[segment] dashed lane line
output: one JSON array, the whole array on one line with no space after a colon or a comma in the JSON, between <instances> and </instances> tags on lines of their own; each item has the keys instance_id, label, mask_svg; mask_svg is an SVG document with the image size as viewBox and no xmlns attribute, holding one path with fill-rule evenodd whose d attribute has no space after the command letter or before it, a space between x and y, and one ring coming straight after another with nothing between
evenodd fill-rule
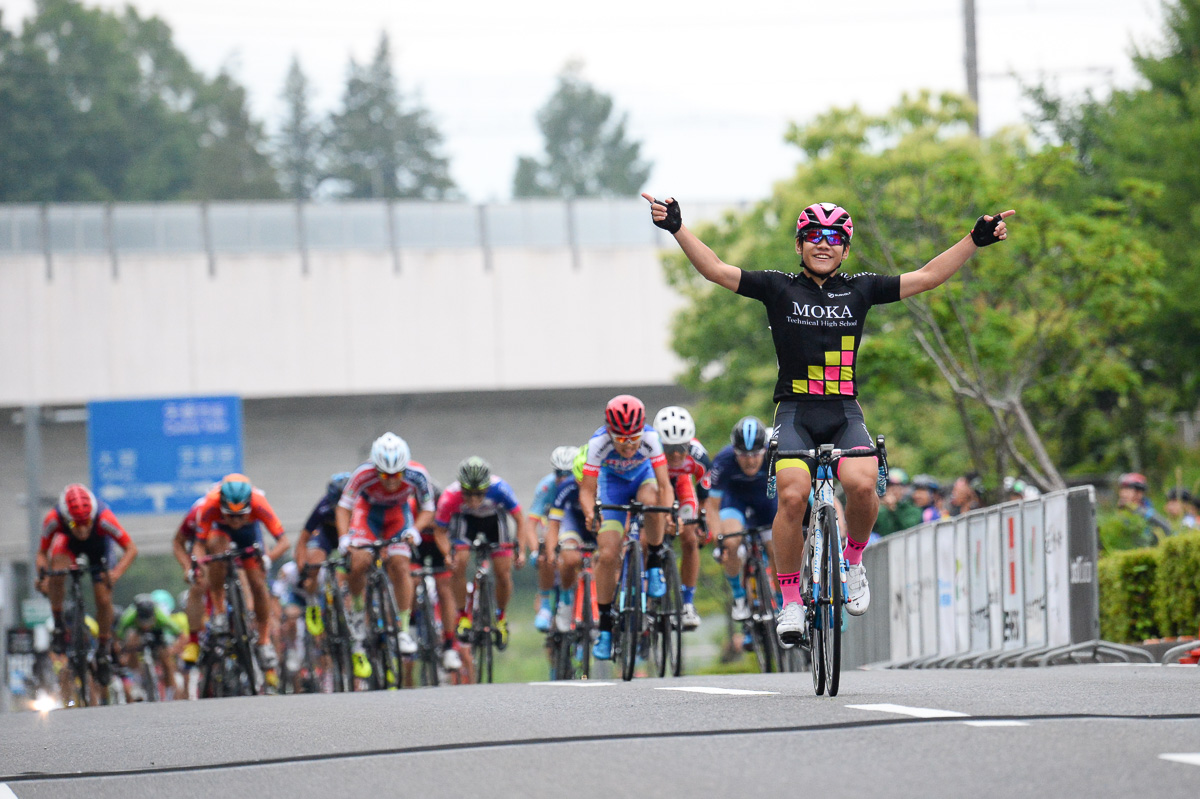
<instances>
[{"instance_id":1,"label":"dashed lane line","mask_svg":"<svg viewBox=\"0 0 1200 799\"><path fill-rule=\"evenodd\" d=\"M846 705L847 708L898 714L919 718L969 718L969 714L953 711L937 709L914 707L884 703L882 704L864 704Z\"/></svg>"},{"instance_id":2,"label":"dashed lane line","mask_svg":"<svg viewBox=\"0 0 1200 799\"><path fill-rule=\"evenodd\" d=\"M1164 754L1160 754L1159 758L1164 760L1192 765L1196 766L1200 766L1200 753L1168 753Z\"/></svg>"},{"instance_id":3,"label":"dashed lane line","mask_svg":"<svg viewBox=\"0 0 1200 799\"><path fill-rule=\"evenodd\" d=\"M17 799L16 795L6 783L0 783L0 799Z\"/></svg>"},{"instance_id":4,"label":"dashed lane line","mask_svg":"<svg viewBox=\"0 0 1200 799\"><path fill-rule=\"evenodd\" d=\"M969 721L963 722L966 726L979 727L1017 727L1030 726L1027 722L1012 720L980 720L978 721Z\"/></svg>"},{"instance_id":5,"label":"dashed lane line","mask_svg":"<svg viewBox=\"0 0 1200 799\"><path fill-rule=\"evenodd\" d=\"M779 692L738 689L731 689L711 687L695 686L682 686L676 687L656 687L655 690L666 691L677 691L716 695L758 696L767 695L777 695Z\"/></svg>"}]
</instances>

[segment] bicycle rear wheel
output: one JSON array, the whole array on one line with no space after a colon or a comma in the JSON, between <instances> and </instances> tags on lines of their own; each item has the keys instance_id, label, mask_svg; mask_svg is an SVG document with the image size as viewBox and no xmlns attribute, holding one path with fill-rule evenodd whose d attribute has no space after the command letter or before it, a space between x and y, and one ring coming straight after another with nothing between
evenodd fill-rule
<instances>
[{"instance_id":1,"label":"bicycle rear wheel","mask_svg":"<svg viewBox=\"0 0 1200 799\"><path fill-rule=\"evenodd\" d=\"M636 544L627 548L626 559L626 567L623 574L624 580L620 590L620 605L618 618L623 680L631 681L634 677L643 622L642 589L642 566L640 548Z\"/></svg>"},{"instance_id":2,"label":"bicycle rear wheel","mask_svg":"<svg viewBox=\"0 0 1200 799\"><path fill-rule=\"evenodd\" d=\"M439 683L439 643L434 622L434 611L433 604L427 590L419 584L417 590L418 592L414 606L418 614L418 623L417 627L419 639L418 644L421 662L420 676L422 686L436 687Z\"/></svg>"},{"instance_id":3,"label":"bicycle rear wheel","mask_svg":"<svg viewBox=\"0 0 1200 799\"><path fill-rule=\"evenodd\" d=\"M325 635L326 647L333 664L334 692L353 692L355 687L355 679L353 673L351 645L351 635L345 612L344 599L339 586L335 585L330 592L331 606L326 608L326 630ZM334 574L328 578L336 581L338 575Z\"/></svg>"},{"instance_id":4,"label":"bicycle rear wheel","mask_svg":"<svg viewBox=\"0 0 1200 799\"><path fill-rule=\"evenodd\" d=\"M385 686L389 689L398 689L402 687L403 679L402 667L403 663L399 647L399 636L398 611L391 583L382 574L379 587L382 597L384 641L383 647L385 671Z\"/></svg>"},{"instance_id":5,"label":"bicycle rear wheel","mask_svg":"<svg viewBox=\"0 0 1200 799\"><path fill-rule=\"evenodd\" d=\"M841 547L836 518L831 507L827 506L823 511L826 516L825 526L827 546L823 564L823 574L828 574L828 579L823 581L827 584L828 604L825 609L826 629L824 650L826 679L828 695L832 697L837 695L840 682L841 648L841 630L843 598L841 576Z\"/></svg>"}]
</instances>

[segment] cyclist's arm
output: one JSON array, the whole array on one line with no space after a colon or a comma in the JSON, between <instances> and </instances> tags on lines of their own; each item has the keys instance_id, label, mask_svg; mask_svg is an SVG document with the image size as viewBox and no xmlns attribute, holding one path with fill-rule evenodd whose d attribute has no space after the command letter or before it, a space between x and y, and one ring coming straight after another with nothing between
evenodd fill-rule
<instances>
[{"instance_id":1,"label":"cyclist's arm","mask_svg":"<svg viewBox=\"0 0 1200 799\"><path fill-rule=\"evenodd\" d=\"M657 481L658 499L658 504L662 506L671 505L674 501L675 496L672 482L667 465L665 461L654 466L654 473Z\"/></svg>"},{"instance_id":2,"label":"cyclist's arm","mask_svg":"<svg viewBox=\"0 0 1200 799\"><path fill-rule=\"evenodd\" d=\"M741 279L742 269L725 263L706 245L684 225L673 235L684 253L697 271L706 279L733 291L737 291ZM651 195L645 193L641 195L651 203L652 217L658 220L665 219L666 209L662 204L655 201Z\"/></svg>"},{"instance_id":3,"label":"cyclist's arm","mask_svg":"<svg viewBox=\"0 0 1200 799\"><path fill-rule=\"evenodd\" d=\"M597 493L597 476L585 473L582 477L579 487L579 501L589 530L594 528L595 523L594 516L594 509Z\"/></svg>"},{"instance_id":4,"label":"cyclist's arm","mask_svg":"<svg viewBox=\"0 0 1200 799\"><path fill-rule=\"evenodd\" d=\"M138 549L136 544L132 540L127 538L123 550L122 556L117 563L109 572L110 583L115 583L127 570L138 555Z\"/></svg>"},{"instance_id":5,"label":"cyclist's arm","mask_svg":"<svg viewBox=\"0 0 1200 799\"><path fill-rule=\"evenodd\" d=\"M130 604L122 613L114 628L114 636L118 639L124 638L126 632L133 624L136 614L136 605Z\"/></svg>"},{"instance_id":6,"label":"cyclist's arm","mask_svg":"<svg viewBox=\"0 0 1200 799\"><path fill-rule=\"evenodd\" d=\"M434 511L429 509L424 509L417 513L414 521L413 526L417 531L425 530L432 526L434 522Z\"/></svg>"},{"instance_id":7,"label":"cyclist's arm","mask_svg":"<svg viewBox=\"0 0 1200 799\"><path fill-rule=\"evenodd\" d=\"M183 525L176 532L172 543L173 553L177 561L185 573L189 572L191 568L191 556L187 549L187 538Z\"/></svg>"},{"instance_id":8,"label":"cyclist's arm","mask_svg":"<svg viewBox=\"0 0 1200 799\"><path fill-rule=\"evenodd\" d=\"M956 273L979 248L973 242L970 233L962 239L919 269L900 275L900 298L905 299L940 286ZM1006 224L1002 220L995 231L998 238L1002 239L1007 237ZM1003 219L1015 214L1015 210L1006 210L999 215ZM990 215L983 217L989 221L994 218Z\"/></svg>"},{"instance_id":9,"label":"cyclist's arm","mask_svg":"<svg viewBox=\"0 0 1200 799\"><path fill-rule=\"evenodd\" d=\"M348 533L351 519L351 510L343 507L339 505L336 509L335 514L335 520L338 533L339 541L345 537Z\"/></svg>"},{"instance_id":10,"label":"cyclist's arm","mask_svg":"<svg viewBox=\"0 0 1200 799\"><path fill-rule=\"evenodd\" d=\"M300 532L293 555L293 560L296 564L298 569L303 570L307 562L307 545L314 532L306 528Z\"/></svg>"},{"instance_id":11,"label":"cyclist's arm","mask_svg":"<svg viewBox=\"0 0 1200 799\"><path fill-rule=\"evenodd\" d=\"M170 634L177 637L182 635L183 631L179 625L172 619L171 615L167 613L161 608L156 606L155 610L156 620L156 626L159 630Z\"/></svg>"}]
</instances>

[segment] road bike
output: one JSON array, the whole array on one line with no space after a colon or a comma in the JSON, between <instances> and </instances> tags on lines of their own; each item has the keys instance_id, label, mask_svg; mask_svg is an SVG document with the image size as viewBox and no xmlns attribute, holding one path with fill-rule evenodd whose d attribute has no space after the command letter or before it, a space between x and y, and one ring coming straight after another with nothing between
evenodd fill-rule
<instances>
[{"instance_id":1,"label":"road bike","mask_svg":"<svg viewBox=\"0 0 1200 799\"><path fill-rule=\"evenodd\" d=\"M96 565L90 565L87 556L79 555L74 564L62 569L41 570L40 577L67 577L70 581L67 593L74 610L68 632L70 637L67 660L70 671L70 683L60 685L63 694L71 694L62 696L64 707L73 705L85 707L95 704L107 705L112 701L114 689L111 660L106 674L102 673L92 637L86 623L86 614L82 588L82 580L85 573L90 573L93 583L104 578L107 573L106 565L102 562Z\"/></svg>"},{"instance_id":2,"label":"road bike","mask_svg":"<svg viewBox=\"0 0 1200 799\"><path fill-rule=\"evenodd\" d=\"M817 465L813 502L805 539L805 553L802 574L802 593L806 601L807 640L799 644L807 649L815 693L822 696L828 688L829 697L836 696L840 686L841 642L847 573L847 566L843 558L844 536L839 526L833 484L838 462L844 458L879 457L880 463L877 491L881 496L886 487L887 462L884 435L876 438L876 446L842 450L826 444L812 450L776 451L773 441L769 491L774 492L774 464L776 459L806 458L815 460Z\"/></svg>"},{"instance_id":3,"label":"road bike","mask_svg":"<svg viewBox=\"0 0 1200 799\"><path fill-rule=\"evenodd\" d=\"M547 636L547 645L551 653L551 680L589 679L591 675L591 649L598 619L592 559L596 549L596 544L568 541L565 546L561 541L556 548L556 555L566 549L578 549L582 559L572 598L571 625L567 630L559 629L558 621L560 608L565 592L560 588L555 591L551 629Z\"/></svg>"},{"instance_id":4,"label":"road bike","mask_svg":"<svg viewBox=\"0 0 1200 799\"><path fill-rule=\"evenodd\" d=\"M167 646L163 632L157 629L139 633L141 645L137 656L140 661L138 665L138 672L144 694L144 701L150 702L165 701L172 698L175 686L170 684L167 678L167 671L163 664L163 657L166 652Z\"/></svg>"},{"instance_id":5,"label":"road bike","mask_svg":"<svg viewBox=\"0 0 1200 799\"><path fill-rule=\"evenodd\" d=\"M613 609L615 615L613 631L613 662L620 664L623 681L631 681L634 677L637 659L643 647L650 648L650 630L648 624L644 558L641 543L641 531L646 513L669 513L678 520L678 503L668 506L644 505L636 499L621 505L601 503L597 498L594 518L600 520L602 510L626 511L630 519L622 547L621 566ZM668 615L664 610L665 605L660 604L654 607L654 624L661 624L661 617ZM677 607L682 608L681 598Z\"/></svg>"},{"instance_id":6,"label":"road bike","mask_svg":"<svg viewBox=\"0 0 1200 799\"><path fill-rule=\"evenodd\" d=\"M765 543L762 539L762 534L770 530L771 525L757 525L736 533L722 534L716 537L718 545L724 545L726 539L741 539L740 545L744 550L741 569L741 582L746 592L746 600L749 606L749 617L742 622L743 634L749 639L761 672L786 671L782 649L776 633L775 617L778 611Z\"/></svg>"},{"instance_id":7,"label":"road bike","mask_svg":"<svg viewBox=\"0 0 1200 799\"><path fill-rule=\"evenodd\" d=\"M365 593L365 624L367 635L364 643L371 668L369 683L372 690L399 689L402 685L402 655L400 651L398 611L393 588L385 567L387 557L383 554L388 547L403 542L404 533L384 541L375 541L350 547L372 551L372 556L368 564Z\"/></svg>"},{"instance_id":8,"label":"road bike","mask_svg":"<svg viewBox=\"0 0 1200 799\"><path fill-rule=\"evenodd\" d=\"M683 622L683 604L681 579L673 544L678 532L666 532L660 550L666 591L662 597L646 597L646 625L649 636L649 648L655 675L661 678L669 674L674 677L681 676L683 669L682 644ZM678 525L677 511L672 517Z\"/></svg>"},{"instance_id":9,"label":"road bike","mask_svg":"<svg viewBox=\"0 0 1200 799\"><path fill-rule=\"evenodd\" d=\"M203 698L217 698L229 696L257 695L260 690L262 672L254 653L257 638L248 617L244 590L238 566L241 561L252 558L261 559L262 551L258 545L240 548L232 546L224 552L192 558L193 574L199 565L221 562L226 563L224 586L226 608L222 623L217 623L217 618L210 619L198 663L200 674L199 696Z\"/></svg>"},{"instance_id":10,"label":"road bike","mask_svg":"<svg viewBox=\"0 0 1200 799\"><path fill-rule=\"evenodd\" d=\"M476 565L476 570L468 591L466 602L466 611L471 620L471 628L468 639L475 668L476 683L493 682L494 652L499 645L500 631L497 626L495 580L492 559L498 551L510 549L508 545L490 543L485 534L480 534L471 543Z\"/></svg>"},{"instance_id":11,"label":"road bike","mask_svg":"<svg viewBox=\"0 0 1200 799\"><path fill-rule=\"evenodd\" d=\"M344 554L334 550L323 564L306 564L304 572L306 576L317 569L318 589L322 602L318 605L310 603L305 610L306 643L314 641L314 651L321 651L329 680L324 682L331 682L333 692L353 691L355 687L352 659L353 640L346 614L343 582L346 571L346 560Z\"/></svg>"}]
</instances>

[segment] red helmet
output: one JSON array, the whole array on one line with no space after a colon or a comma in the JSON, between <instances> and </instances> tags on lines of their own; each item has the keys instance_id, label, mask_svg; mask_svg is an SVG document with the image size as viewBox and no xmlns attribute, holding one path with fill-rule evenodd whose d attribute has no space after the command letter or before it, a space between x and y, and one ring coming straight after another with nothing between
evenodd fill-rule
<instances>
[{"instance_id":1,"label":"red helmet","mask_svg":"<svg viewBox=\"0 0 1200 799\"><path fill-rule=\"evenodd\" d=\"M646 414L644 404L637 398L628 394L616 396L608 402L605 411L606 426L611 434L629 436L640 434L644 430Z\"/></svg>"},{"instance_id":2,"label":"red helmet","mask_svg":"<svg viewBox=\"0 0 1200 799\"><path fill-rule=\"evenodd\" d=\"M853 224L850 214L843 208L833 203L816 203L808 207L801 212L797 220L796 233L797 238L804 229L811 227L820 227L838 230L845 234L847 241L851 240L853 236Z\"/></svg>"},{"instance_id":3,"label":"red helmet","mask_svg":"<svg viewBox=\"0 0 1200 799\"><path fill-rule=\"evenodd\" d=\"M1125 473L1120 476L1118 485L1121 487L1127 487L1136 489L1146 491L1148 485L1146 477L1139 473Z\"/></svg>"},{"instance_id":4,"label":"red helmet","mask_svg":"<svg viewBox=\"0 0 1200 799\"><path fill-rule=\"evenodd\" d=\"M73 528L82 527L90 527L98 513L98 504L94 495L86 486L79 484L71 484L66 487L58 500L57 509L61 517Z\"/></svg>"}]
</instances>

